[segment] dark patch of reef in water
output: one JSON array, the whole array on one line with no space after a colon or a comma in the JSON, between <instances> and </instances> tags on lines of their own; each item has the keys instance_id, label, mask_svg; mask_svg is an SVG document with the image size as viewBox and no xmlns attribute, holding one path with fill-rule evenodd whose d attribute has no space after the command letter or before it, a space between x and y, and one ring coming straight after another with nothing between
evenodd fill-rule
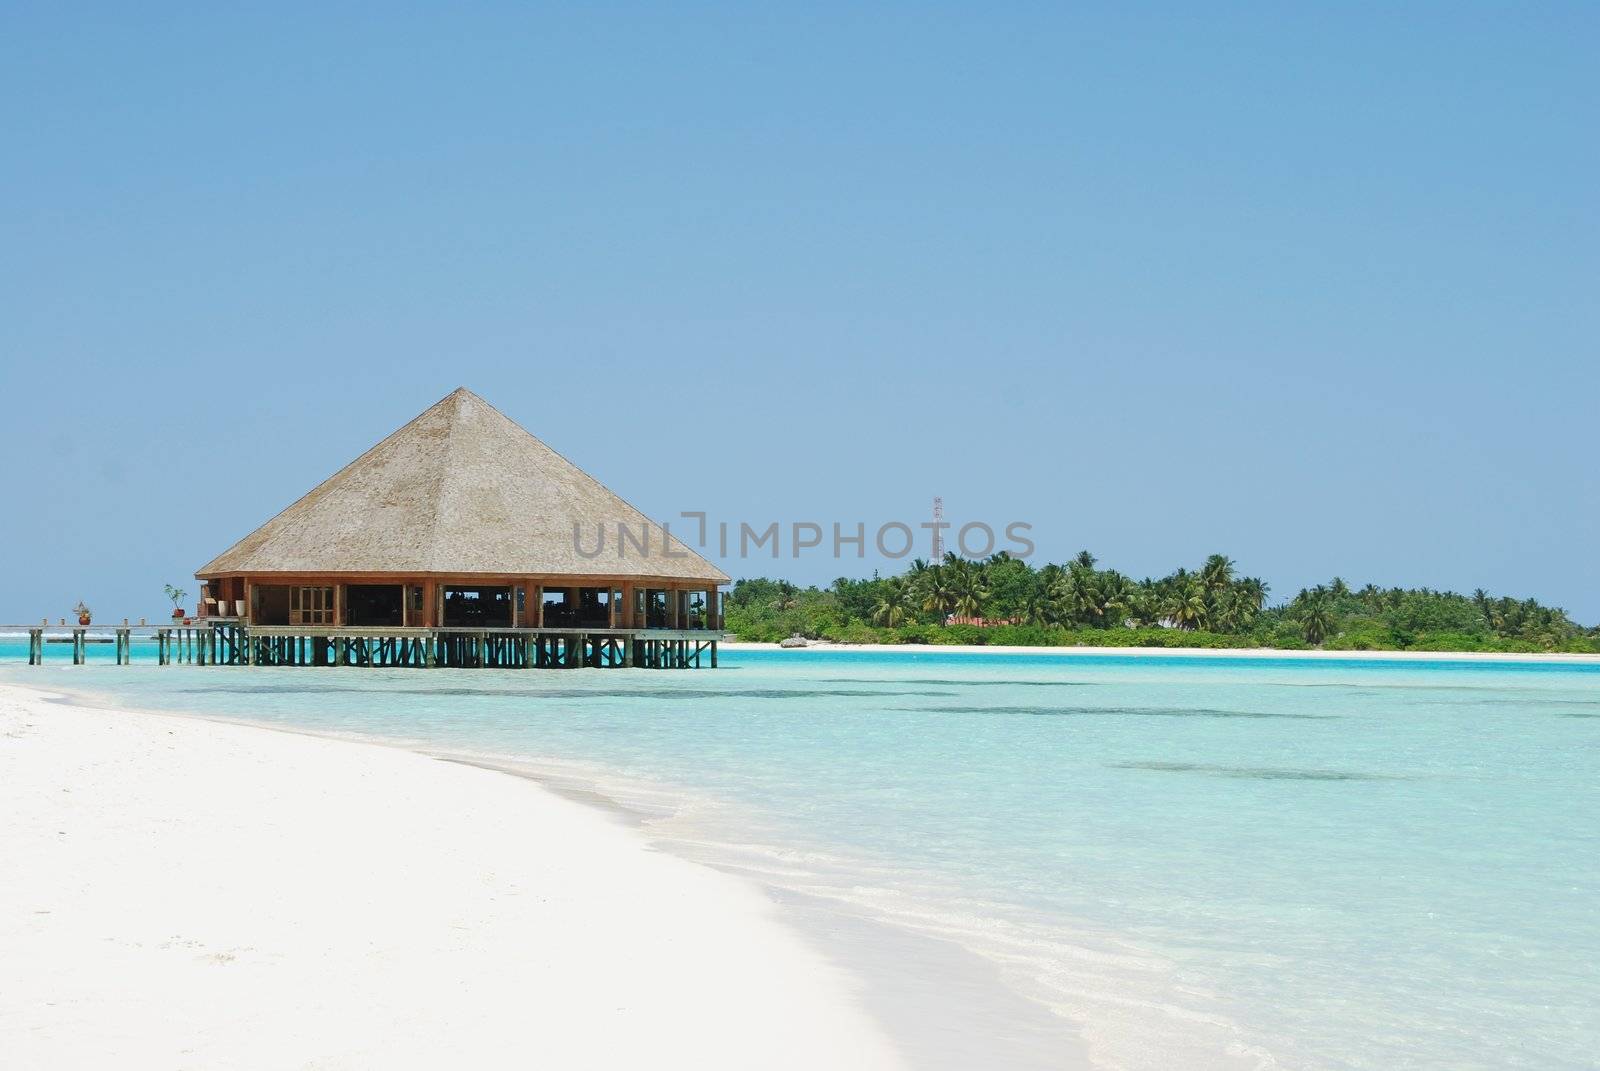
<instances>
[{"instance_id":1,"label":"dark patch of reef in water","mask_svg":"<svg viewBox=\"0 0 1600 1071\"><path fill-rule=\"evenodd\" d=\"M1261 767L1232 766L1217 764L1151 761L1131 761L1107 764L1112 768L1164 772L1195 773L1228 778L1263 780L1335 781L1402 781L1415 779L1403 776L1364 772Z\"/></svg>"},{"instance_id":2,"label":"dark patch of reef in water","mask_svg":"<svg viewBox=\"0 0 1600 1071\"><path fill-rule=\"evenodd\" d=\"M1096 707L1081 707L1067 708L1040 706L943 706L934 708L898 708L922 713L1003 714L1038 716L1103 716L1235 718L1260 719L1328 720L1339 715L1243 711L1206 708Z\"/></svg>"},{"instance_id":3,"label":"dark patch of reef in water","mask_svg":"<svg viewBox=\"0 0 1600 1071\"><path fill-rule=\"evenodd\" d=\"M884 683L941 686L1008 686L1031 687L1087 687L1096 685L1100 682L1078 681L997 680L959 680L926 678L928 679L901 679ZM863 684L880 683L871 679L847 678L814 678L819 683L852 684Z\"/></svg>"}]
</instances>

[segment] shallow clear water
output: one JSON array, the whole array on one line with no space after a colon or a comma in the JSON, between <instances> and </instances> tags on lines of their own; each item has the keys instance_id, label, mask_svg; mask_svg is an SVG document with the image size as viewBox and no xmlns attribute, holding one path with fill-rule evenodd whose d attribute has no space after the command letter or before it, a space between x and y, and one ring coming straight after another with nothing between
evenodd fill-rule
<instances>
[{"instance_id":1,"label":"shallow clear water","mask_svg":"<svg viewBox=\"0 0 1600 1071\"><path fill-rule=\"evenodd\" d=\"M419 747L523 762L608 792L654 816L650 829L671 848L960 943L1000 964L1007 984L1080 1023L1095 1061L1122 1068L1595 1068L1600 1041L1600 666L1403 662L813 652L725 652L719 672L532 672L4 667L0 679L91 693L107 701L402 741ZM23 648L8 643L0 658L14 663Z\"/></svg>"}]
</instances>

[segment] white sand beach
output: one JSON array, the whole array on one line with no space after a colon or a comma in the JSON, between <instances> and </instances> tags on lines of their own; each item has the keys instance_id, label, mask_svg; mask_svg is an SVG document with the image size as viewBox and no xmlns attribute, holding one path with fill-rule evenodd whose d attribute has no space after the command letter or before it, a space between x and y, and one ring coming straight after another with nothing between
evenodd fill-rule
<instances>
[{"instance_id":1,"label":"white sand beach","mask_svg":"<svg viewBox=\"0 0 1600 1071\"><path fill-rule=\"evenodd\" d=\"M857 1001L853 982L776 918L774 908L753 885L650 849L641 834L596 809L557 796L529 780L382 747L173 716L68 707L25 689L3 686L0 697L0 1012L0 1063L9 1068L301 1068L506 1067L889 1068L901 1057Z\"/></svg>"}]
</instances>

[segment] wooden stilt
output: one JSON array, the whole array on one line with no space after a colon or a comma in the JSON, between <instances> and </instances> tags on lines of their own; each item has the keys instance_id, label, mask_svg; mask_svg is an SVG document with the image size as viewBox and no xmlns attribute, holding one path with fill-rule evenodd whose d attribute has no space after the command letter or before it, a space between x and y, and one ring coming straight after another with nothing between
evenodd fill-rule
<instances>
[{"instance_id":1,"label":"wooden stilt","mask_svg":"<svg viewBox=\"0 0 1600 1071\"><path fill-rule=\"evenodd\" d=\"M646 598L643 589L612 589L611 627L587 631L589 626L552 624L548 631L526 624L519 628L450 628L403 626L251 626L242 620L156 626L152 631L159 665L232 666L364 666L370 668L594 668L685 669L718 668L721 637L697 613L690 619L689 595L700 596L701 591L656 590L654 628L628 627L623 622L639 616L629 600ZM131 626L112 626L115 665L133 664ZM29 664L43 664L49 622L28 629ZM88 664L87 628L68 628L74 664ZM696 627L676 630L660 627L663 613L666 621L692 622Z\"/></svg>"}]
</instances>

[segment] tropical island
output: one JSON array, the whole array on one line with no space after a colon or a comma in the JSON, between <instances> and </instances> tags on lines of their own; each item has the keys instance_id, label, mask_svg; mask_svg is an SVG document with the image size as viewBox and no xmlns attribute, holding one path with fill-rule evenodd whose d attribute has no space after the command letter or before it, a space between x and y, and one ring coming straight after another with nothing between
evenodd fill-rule
<instances>
[{"instance_id":1,"label":"tropical island","mask_svg":"<svg viewBox=\"0 0 1600 1071\"><path fill-rule=\"evenodd\" d=\"M726 629L745 642L776 642L792 636L843 643L1040 646L1321 649L1327 650L1540 653L1600 653L1600 627L1581 627L1558 608L1477 590L1470 595L1420 588L1364 586L1357 589L1339 577L1273 604L1268 585L1259 578L1240 575L1232 558L1214 553L1196 570L1181 568L1159 579L1135 580L1114 569L1099 568L1096 557L1084 550L1067 563L1039 567L1002 553L977 562L950 553L937 563L914 560L903 575L862 579L838 578L826 589L762 577L738 580L725 602Z\"/></svg>"}]
</instances>

